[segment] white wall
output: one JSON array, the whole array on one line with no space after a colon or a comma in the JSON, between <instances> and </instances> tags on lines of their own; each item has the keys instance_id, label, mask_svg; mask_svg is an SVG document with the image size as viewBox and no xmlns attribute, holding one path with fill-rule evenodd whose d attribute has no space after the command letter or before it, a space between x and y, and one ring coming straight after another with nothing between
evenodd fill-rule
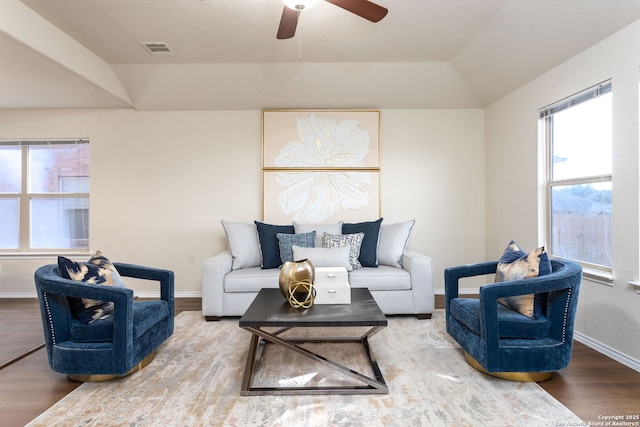
<instances>
[{"instance_id":1,"label":"white wall","mask_svg":"<svg viewBox=\"0 0 640 427\"><path fill-rule=\"evenodd\" d=\"M176 296L200 295L201 265L204 259L227 248L220 219L249 222L262 217L261 140L261 111L138 112L131 110L0 110L0 138L89 137L91 145L91 182L90 241L92 251L101 250L113 260L167 268L176 271ZM408 247L433 256L435 287L442 289L444 267L484 259L485 240L484 195L484 111L479 109L461 110L438 110L382 110L381 119L381 214L389 224L413 218L417 221ZM55 262L55 256L26 259L0 257L0 296L34 296L33 271L40 265ZM149 292L152 288L129 283L137 292Z\"/></svg>"},{"instance_id":2,"label":"white wall","mask_svg":"<svg viewBox=\"0 0 640 427\"><path fill-rule=\"evenodd\" d=\"M536 118L538 109L611 77L613 86L613 229L612 234L614 283L612 287L583 279L578 309L576 331L592 344L601 345L617 353L619 358L632 357L640 367L640 311L640 295L626 282L639 279L639 141L638 73L640 62L640 20L625 29L580 54L487 108L485 126L486 158L487 254L498 254L510 239L514 239L527 248L546 243L538 232L541 190L538 171L538 136Z\"/></svg>"}]
</instances>

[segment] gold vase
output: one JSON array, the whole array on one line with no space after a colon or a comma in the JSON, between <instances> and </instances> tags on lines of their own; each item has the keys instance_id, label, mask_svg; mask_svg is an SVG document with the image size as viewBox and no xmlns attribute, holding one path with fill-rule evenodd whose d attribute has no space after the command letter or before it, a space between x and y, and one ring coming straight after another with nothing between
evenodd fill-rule
<instances>
[{"instance_id":1,"label":"gold vase","mask_svg":"<svg viewBox=\"0 0 640 427\"><path fill-rule=\"evenodd\" d=\"M312 306L316 291L313 287L313 283L315 279L315 270L313 265L310 260L305 259L298 261L291 261L285 262L281 269L279 276L279 287L282 294L293 308L308 308Z\"/></svg>"}]
</instances>

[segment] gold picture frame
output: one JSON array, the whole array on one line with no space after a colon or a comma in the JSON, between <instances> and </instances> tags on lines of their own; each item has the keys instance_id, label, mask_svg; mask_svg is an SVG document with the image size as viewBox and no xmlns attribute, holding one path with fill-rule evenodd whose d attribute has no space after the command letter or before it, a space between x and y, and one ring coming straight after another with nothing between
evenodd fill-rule
<instances>
[{"instance_id":1,"label":"gold picture frame","mask_svg":"<svg viewBox=\"0 0 640 427\"><path fill-rule=\"evenodd\" d=\"M374 110L263 110L263 220L275 223L328 223L340 220L350 222L377 219L380 215L380 111Z\"/></svg>"}]
</instances>

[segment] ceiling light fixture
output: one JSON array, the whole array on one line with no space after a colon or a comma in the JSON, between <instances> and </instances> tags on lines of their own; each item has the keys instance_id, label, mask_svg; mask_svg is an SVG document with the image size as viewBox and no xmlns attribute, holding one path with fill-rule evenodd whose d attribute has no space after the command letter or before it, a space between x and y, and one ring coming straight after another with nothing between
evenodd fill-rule
<instances>
[{"instance_id":1,"label":"ceiling light fixture","mask_svg":"<svg viewBox=\"0 0 640 427\"><path fill-rule=\"evenodd\" d=\"M317 1L318 0L283 0L285 5L291 9L294 10L298 11L302 11L308 9L314 5Z\"/></svg>"}]
</instances>

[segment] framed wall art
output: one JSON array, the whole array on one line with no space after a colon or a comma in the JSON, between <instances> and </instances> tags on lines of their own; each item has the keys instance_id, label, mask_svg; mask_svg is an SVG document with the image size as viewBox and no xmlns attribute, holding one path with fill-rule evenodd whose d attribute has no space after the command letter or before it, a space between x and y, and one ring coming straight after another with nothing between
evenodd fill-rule
<instances>
[{"instance_id":1,"label":"framed wall art","mask_svg":"<svg viewBox=\"0 0 640 427\"><path fill-rule=\"evenodd\" d=\"M276 223L315 223L343 221L349 222L378 219L380 212L380 112L367 110L264 110L263 118L263 220Z\"/></svg>"},{"instance_id":2,"label":"framed wall art","mask_svg":"<svg viewBox=\"0 0 640 427\"><path fill-rule=\"evenodd\" d=\"M319 169L332 168L354 169L371 168L378 169L380 153L380 111L323 110L319 111L303 110L264 110L263 115L263 169L276 169L297 167Z\"/></svg>"}]
</instances>

